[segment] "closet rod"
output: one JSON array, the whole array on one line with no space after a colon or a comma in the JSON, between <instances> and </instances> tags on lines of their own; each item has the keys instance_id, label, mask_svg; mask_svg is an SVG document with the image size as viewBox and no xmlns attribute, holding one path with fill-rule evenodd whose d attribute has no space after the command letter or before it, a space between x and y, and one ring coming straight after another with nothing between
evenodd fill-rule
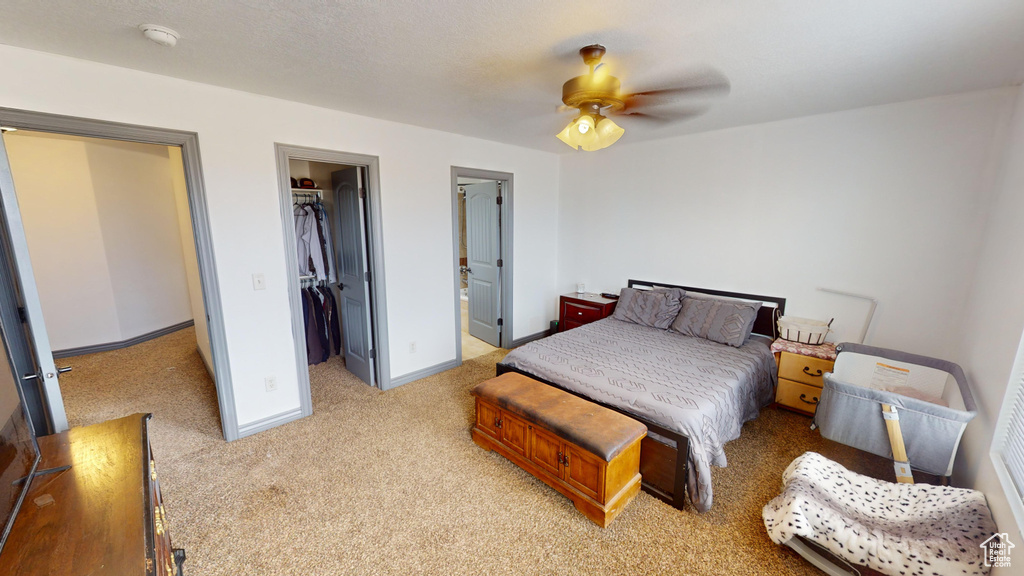
<instances>
[{"instance_id":1,"label":"closet rod","mask_svg":"<svg viewBox=\"0 0 1024 576\"><path fill-rule=\"evenodd\" d=\"M305 275L299 277L300 287L311 286L329 286L329 279L318 279L313 275Z\"/></svg>"},{"instance_id":2,"label":"closet rod","mask_svg":"<svg viewBox=\"0 0 1024 576\"><path fill-rule=\"evenodd\" d=\"M304 191L298 191L293 188L292 193L293 196L297 196L309 198L314 198L317 200L322 200L322 191L320 190L312 191L308 192Z\"/></svg>"}]
</instances>

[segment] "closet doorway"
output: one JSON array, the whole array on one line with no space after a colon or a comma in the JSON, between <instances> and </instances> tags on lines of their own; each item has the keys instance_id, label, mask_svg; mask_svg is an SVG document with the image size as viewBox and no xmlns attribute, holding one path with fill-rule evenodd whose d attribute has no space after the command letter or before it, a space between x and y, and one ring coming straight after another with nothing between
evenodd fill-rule
<instances>
[{"instance_id":1,"label":"closet doorway","mask_svg":"<svg viewBox=\"0 0 1024 576\"><path fill-rule=\"evenodd\" d=\"M34 363L22 378L37 390L46 418L33 421L38 433L61 432L71 424L87 424L132 412L187 410L192 416L205 409L210 416L199 423L231 440L238 436L230 378L225 365L224 339L195 134L0 108L0 123L6 128L0 150L0 191L3 201L5 271L14 281L4 286L5 327L8 305L16 306Z\"/></svg>"},{"instance_id":2,"label":"closet doorway","mask_svg":"<svg viewBox=\"0 0 1024 576\"><path fill-rule=\"evenodd\" d=\"M377 161L374 157L289 146L277 145L281 190L282 215L288 259L289 287L303 415L312 414L309 369L325 363L325 369L343 377L347 371L366 384L383 390L391 387L387 368L386 337L381 333L385 318L380 236Z\"/></svg>"},{"instance_id":3,"label":"closet doorway","mask_svg":"<svg viewBox=\"0 0 1024 576\"><path fill-rule=\"evenodd\" d=\"M511 346L512 319L512 174L458 167L452 167L453 202L453 231L456 274L456 342L458 362Z\"/></svg>"}]
</instances>

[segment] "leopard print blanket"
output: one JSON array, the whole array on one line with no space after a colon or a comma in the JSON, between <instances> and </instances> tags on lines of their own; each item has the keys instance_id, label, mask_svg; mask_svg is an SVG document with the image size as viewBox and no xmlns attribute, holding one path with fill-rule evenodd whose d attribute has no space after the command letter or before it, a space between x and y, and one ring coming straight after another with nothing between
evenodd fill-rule
<instances>
[{"instance_id":1,"label":"leopard print blanket","mask_svg":"<svg viewBox=\"0 0 1024 576\"><path fill-rule=\"evenodd\" d=\"M817 544L849 562L896 576L944 574L982 575L991 571L985 565L982 545L997 532L983 493L974 490L919 484L900 484L881 481L852 472L815 452L807 452L792 462L783 474L783 491L763 508L762 516L770 538L777 544L784 544L796 535Z\"/></svg>"}]
</instances>

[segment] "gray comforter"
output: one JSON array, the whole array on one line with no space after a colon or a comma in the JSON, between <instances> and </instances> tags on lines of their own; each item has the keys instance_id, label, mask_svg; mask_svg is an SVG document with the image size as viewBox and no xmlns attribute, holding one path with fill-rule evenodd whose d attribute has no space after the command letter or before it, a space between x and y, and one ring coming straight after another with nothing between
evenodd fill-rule
<instances>
[{"instance_id":1,"label":"gray comforter","mask_svg":"<svg viewBox=\"0 0 1024 576\"><path fill-rule=\"evenodd\" d=\"M711 465L726 467L724 443L739 437L742 424L756 417L760 408L773 401L777 367L767 339L752 336L742 347L737 348L690 336L608 318L521 346L508 354L502 363L549 381L601 403L619 408L686 436L690 442L688 487L692 504L702 513L712 506Z\"/></svg>"}]
</instances>

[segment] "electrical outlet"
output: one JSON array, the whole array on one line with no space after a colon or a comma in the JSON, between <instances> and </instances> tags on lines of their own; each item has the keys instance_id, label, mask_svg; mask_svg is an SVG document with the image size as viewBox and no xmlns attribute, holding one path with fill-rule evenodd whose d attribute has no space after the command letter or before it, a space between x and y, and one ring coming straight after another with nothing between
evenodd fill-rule
<instances>
[{"instance_id":1,"label":"electrical outlet","mask_svg":"<svg viewBox=\"0 0 1024 576\"><path fill-rule=\"evenodd\" d=\"M416 353L417 349L417 345L415 341L413 341L409 343L409 352L412 353Z\"/></svg>"},{"instance_id":2,"label":"electrical outlet","mask_svg":"<svg viewBox=\"0 0 1024 576\"><path fill-rule=\"evenodd\" d=\"M265 386L267 392L275 392L278 388L276 377L272 376L265 377Z\"/></svg>"},{"instance_id":3,"label":"electrical outlet","mask_svg":"<svg viewBox=\"0 0 1024 576\"><path fill-rule=\"evenodd\" d=\"M266 289L266 284L265 275L262 273L256 273L252 275L253 285L253 289L257 291L264 290Z\"/></svg>"}]
</instances>

